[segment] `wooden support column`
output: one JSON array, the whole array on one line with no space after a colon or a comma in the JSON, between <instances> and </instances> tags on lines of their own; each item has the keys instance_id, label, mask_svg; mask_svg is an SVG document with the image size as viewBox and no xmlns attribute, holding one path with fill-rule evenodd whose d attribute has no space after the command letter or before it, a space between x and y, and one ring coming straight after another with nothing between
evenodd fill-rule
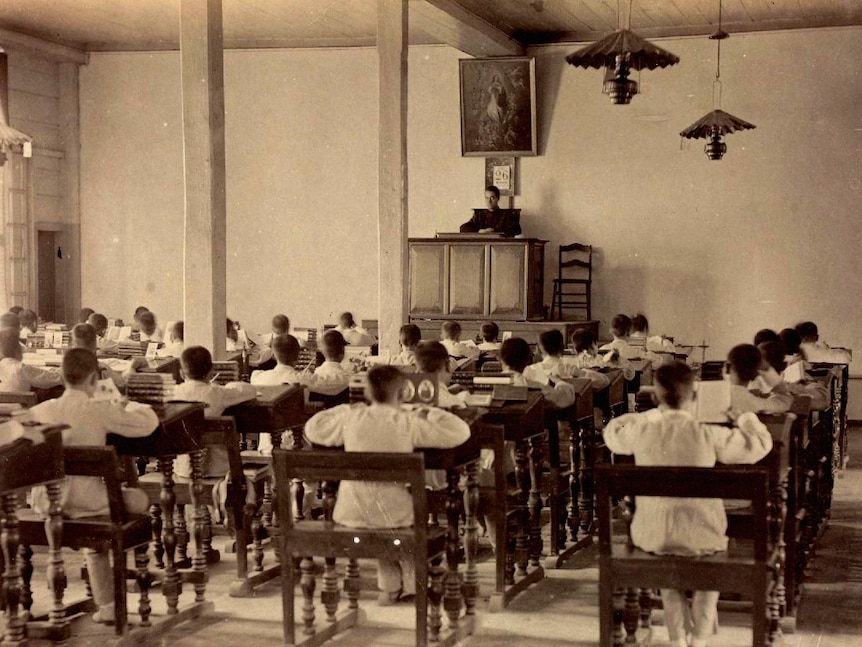
<instances>
[{"instance_id":1,"label":"wooden support column","mask_svg":"<svg viewBox=\"0 0 862 647\"><path fill-rule=\"evenodd\" d=\"M184 316L186 345L202 345L210 349L216 359L225 357L226 281L226 220L222 0L180 0L180 36L182 83L185 199L184 240Z\"/></svg>"},{"instance_id":2,"label":"wooden support column","mask_svg":"<svg viewBox=\"0 0 862 647\"><path fill-rule=\"evenodd\" d=\"M63 210L64 276L61 280L66 282L61 288L64 294L63 304L64 308L62 321L76 321L81 307L81 252L80 229L81 220L80 203L80 142L79 63L61 62L59 66L59 97L60 129L64 155L60 170L61 188L61 202Z\"/></svg>"},{"instance_id":3,"label":"wooden support column","mask_svg":"<svg viewBox=\"0 0 862 647\"><path fill-rule=\"evenodd\" d=\"M381 0L378 4L378 25L377 44L379 63L379 120L378 193L379 203L378 226L379 268L379 326L380 348L398 352L398 330L408 317L407 286L407 225L407 106L408 0Z\"/></svg>"}]
</instances>

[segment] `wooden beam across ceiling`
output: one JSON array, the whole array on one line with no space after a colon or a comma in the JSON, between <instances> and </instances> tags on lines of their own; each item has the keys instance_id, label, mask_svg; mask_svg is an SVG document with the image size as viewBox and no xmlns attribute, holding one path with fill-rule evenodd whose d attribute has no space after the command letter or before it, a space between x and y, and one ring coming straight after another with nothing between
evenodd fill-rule
<instances>
[{"instance_id":1,"label":"wooden beam across ceiling","mask_svg":"<svg viewBox=\"0 0 862 647\"><path fill-rule=\"evenodd\" d=\"M454 0L411 0L409 7L411 25L432 37L465 53L475 57L514 56L523 55L525 50L523 45L481 18L465 9Z\"/></svg>"},{"instance_id":2,"label":"wooden beam across ceiling","mask_svg":"<svg viewBox=\"0 0 862 647\"><path fill-rule=\"evenodd\" d=\"M39 54L51 60L68 63L87 64L88 60L87 52L77 49L4 29L0 29L0 48L9 51L20 51Z\"/></svg>"}]
</instances>

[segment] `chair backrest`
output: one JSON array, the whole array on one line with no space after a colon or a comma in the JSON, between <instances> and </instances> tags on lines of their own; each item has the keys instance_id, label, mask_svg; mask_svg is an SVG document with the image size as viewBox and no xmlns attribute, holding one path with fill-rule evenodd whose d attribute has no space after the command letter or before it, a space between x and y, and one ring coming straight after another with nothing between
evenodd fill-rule
<instances>
[{"instance_id":1,"label":"chair backrest","mask_svg":"<svg viewBox=\"0 0 862 647\"><path fill-rule=\"evenodd\" d=\"M592 246L575 243L567 245L561 245L559 248L559 268L560 278L563 278L564 269L575 268L581 275L586 274L585 278L591 281L592 259Z\"/></svg>"},{"instance_id":2,"label":"chair backrest","mask_svg":"<svg viewBox=\"0 0 862 647\"><path fill-rule=\"evenodd\" d=\"M123 471L115 450L114 446L66 446L64 450L64 465L66 475L101 477L107 490L111 521L122 523L126 522L126 511L123 501L121 483Z\"/></svg>"},{"instance_id":3,"label":"chair backrest","mask_svg":"<svg viewBox=\"0 0 862 647\"><path fill-rule=\"evenodd\" d=\"M44 483L61 479L64 474L64 465L62 435L65 425L46 426L42 430L45 439L44 443L34 444L28 440L19 440L3 446L0 456L0 493L5 494Z\"/></svg>"},{"instance_id":4,"label":"chair backrest","mask_svg":"<svg viewBox=\"0 0 862 647\"><path fill-rule=\"evenodd\" d=\"M37 397L36 393L31 391L27 392L10 392L0 392L0 403L11 404L20 404L28 408L34 406L37 402Z\"/></svg>"},{"instance_id":5,"label":"chair backrest","mask_svg":"<svg viewBox=\"0 0 862 647\"><path fill-rule=\"evenodd\" d=\"M658 496L684 498L713 498L750 500L752 504L752 537L767 539L768 470L764 467L758 466L733 467L721 466L710 468L622 465L602 465L595 466L596 503L598 507L599 535L599 552L603 555L611 555L611 522L613 501L628 496ZM765 562L767 555L766 540L755 541L755 560Z\"/></svg>"}]
</instances>

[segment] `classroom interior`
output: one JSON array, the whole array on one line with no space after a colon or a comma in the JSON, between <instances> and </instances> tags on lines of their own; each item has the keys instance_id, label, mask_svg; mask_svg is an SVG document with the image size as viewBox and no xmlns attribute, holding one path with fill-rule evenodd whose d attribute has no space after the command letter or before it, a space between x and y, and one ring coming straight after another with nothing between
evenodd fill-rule
<instances>
[{"instance_id":1,"label":"classroom interior","mask_svg":"<svg viewBox=\"0 0 862 647\"><path fill-rule=\"evenodd\" d=\"M504 2L507 21L477 16L479 1L427 1L454 29L430 29L420 0L303 3L278 11L261 1L224 0L224 223L190 232L185 225L188 168L184 159L183 62L179 46L179 8L196 0L145 0L147 8L98 0L52 7L49 1L0 0L0 45L8 61L6 118L11 126L32 136L32 158L12 150L0 171L0 285L5 285L0 311L14 304L54 310L55 321L75 322L82 306L125 320L143 303L163 322L224 314L262 333L275 313L285 312L295 326L324 327L349 310L359 319L406 318L406 276L395 294L381 277L406 262L406 240L455 231L483 203L484 158L462 156L458 60L488 52L535 57L537 155L517 158L515 207L520 209L524 236L546 240L544 296L549 307L559 245L580 242L593 245L593 315L604 338L615 313L647 313L651 330L686 344L705 346L703 359L718 360L764 327L779 329L812 319L831 346L862 349L859 255L862 231L855 223L862 193L862 72L854 63L862 54L862 2L788 1L785 8L744 0L723 1L731 38L721 45L722 107L758 126L726 137L725 159L712 162L703 153L703 140L683 140L679 131L712 108L717 48L707 36L715 27L717 2L634 0L631 26L651 25L650 39L680 57L680 64L636 75L641 89L628 106L614 106L602 92L602 73L566 65L565 56L594 38L518 43L517 12L564 14L577 2ZM375 43L379 5L404 7L409 19L401 119L384 128L380 89L392 73ZM189 248L209 247L221 225L224 273L215 272L206 295L188 284ZM394 131L403 137L402 201L383 185ZM862 420L862 379L849 365L847 415L851 422ZM287 35L290 10L315 29L307 38L279 35L277 15ZM597 22L615 28L616 5L590 1ZM664 15L700 13L697 27L661 26ZM252 32L268 15L274 35L256 40ZM382 202L399 221L404 229L388 232ZM382 329L380 345L397 346L397 339ZM858 487L844 494L858 502Z\"/></svg>"}]
</instances>

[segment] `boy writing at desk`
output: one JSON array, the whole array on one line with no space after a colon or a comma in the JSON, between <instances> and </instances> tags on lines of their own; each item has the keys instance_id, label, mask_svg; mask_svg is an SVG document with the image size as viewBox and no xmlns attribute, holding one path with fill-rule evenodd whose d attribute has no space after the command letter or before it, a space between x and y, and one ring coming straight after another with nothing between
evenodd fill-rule
<instances>
[{"instance_id":1,"label":"boy writing at desk","mask_svg":"<svg viewBox=\"0 0 862 647\"><path fill-rule=\"evenodd\" d=\"M729 371L731 386L731 404L733 409L742 412L760 412L782 413L789 410L793 401L793 397L779 376L763 358L759 349L751 344L740 344L731 349L728 356ZM759 384L760 393L749 390L755 379Z\"/></svg>"},{"instance_id":2,"label":"boy writing at desk","mask_svg":"<svg viewBox=\"0 0 862 647\"><path fill-rule=\"evenodd\" d=\"M387 365L372 367L368 373L366 396L371 404L346 404L317 413L306 423L305 434L311 442L328 446L343 446L346 451L410 453L417 447L455 447L466 441L470 434L468 425L455 415L438 408L405 409L401 407L401 395L404 379L398 368ZM333 515L334 521L347 527L362 528L395 528L411 526L413 521L412 499L402 484L392 483L359 482L343 481L340 487ZM414 564L380 558L378 564L379 603L386 605L415 594Z\"/></svg>"},{"instance_id":3,"label":"boy writing at desk","mask_svg":"<svg viewBox=\"0 0 862 647\"><path fill-rule=\"evenodd\" d=\"M157 428L159 421L153 410L147 405L131 402L125 405L93 400L100 369L94 352L80 348L72 348L65 353L62 364L62 374L66 389L60 398L49 400L32 408L29 413L30 419L47 424L65 424L70 427L62 432L64 446L90 446L105 445L108 432L131 438L148 436ZM108 515L107 490L99 477L67 476L62 485L61 505L64 516L74 518ZM114 603L113 578L107 550L95 551L84 549L84 555L89 573L93 598L99 609L92 618L97 622L114 622ZM145 514L149 507L148 497L141 489L123 489L123 500L128 513ZM33 505L38 512L46 515L50 506L45 486L33 489Z\"/></svg>"},{"instance_id":4,"label":"boy writing at desk","mask_svg":"<svg viewBox=\"0 0 862 647\"><path fill-rule=\"evenodd\" d=\"M636 465L711 467L718 461L728 464L757 462L772 449L772 438L768 430L753 413L732 414L736 426L730 427L698 423L691 411L694 401L694 375L686 364L676 361L658 368L655 374L655 391L659 407L643 413L626 414L610 421L603 434L608 448L615 454L634 455ZM632 542L642 550L659 554L684 555L706 555L727 550L727 519L721 499L678 499L670 497L639 497L630 530ZM707 638L716 632L718 591L695 591L690 611L684 590L662 589L661 593L667 627L672 647L687 647L686 630L692 633L691 647L705 647Z\"/></svg>"},{"instance_id":5,"label":"boy writing at desk","mask_svg":"<svg viewBox=\"0 0 862 647\"><path fill-rule=\"evenodd\" d=\"M44 369L34 366L25 365L22 361L23 355L17 329L7 328L0 331L0 392L27 392L34 388L51 388L62 384L62 378L57 371Z\"/></svg>"}]
</instances>

